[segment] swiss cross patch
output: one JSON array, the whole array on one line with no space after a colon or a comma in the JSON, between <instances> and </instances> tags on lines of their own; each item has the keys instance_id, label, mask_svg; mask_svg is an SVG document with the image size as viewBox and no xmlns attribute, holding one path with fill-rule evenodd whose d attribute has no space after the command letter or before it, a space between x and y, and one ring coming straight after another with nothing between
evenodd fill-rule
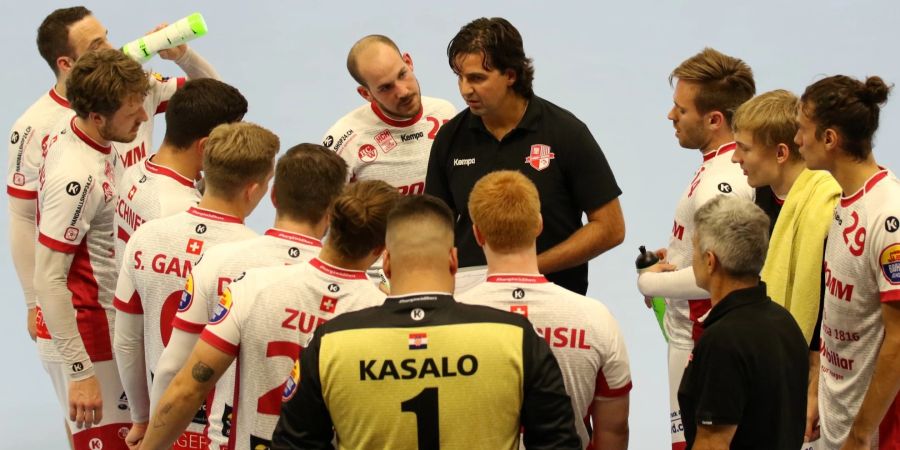
<instances>
[{"instance_id":1,"label":"swiss cross patch","mask_svg":"<svg viewBox=\"0 0 900 450\"><path fill-rule=\"evenodd\" d=\"M528 315L528 310L527 305L511 305L510 308L510 312L523 315L523 316L527 317Z\"/></svg>"},{"instance_id":2,"label":"swiss cross patch","mask_svg":"<svg viewBox=\"0 0 900 450\"><path fill-rule=\"evenodd\" d=\"M525 158L525 163L531 164L531 167L539 171L546 169L550 164L550 160L555 159L555 154L551 150L550 146L542 144L536 144L531 146L530 155Z\"/></svg>"},{"instance_id":3,"label":"swiss cross patch","mask_svg":"<svg viewBox=\"0 0 900 450\"><path fill-rule=\"evenodd\" d=\"M330 313L334 313L338 299L331 297L323 296L320 305L320 310Z\"/></svg>"},{"instance_id":4,"label":"swiss cross patch","mask_svg":"<svg viewBox=\"0 0 900 450\"><path fill-rule=\"evenodd\" d=\"M190 254L199 255L202 253L203 244L202 240L193 239L189 239L185 251Z\"/></svg>"},{"instance_id":5,"label":"swiss cross patch","mask_svg":"<svg viewBox=\"0 0 900 450\"><path fill-rule=\"evenodd\" d=\"M137 190L137 186L132 186L127 195L127 197L129 200L133 200L133 198Z\"/></svg>"},{"instance_id":6,"label":"swiss cross patch","mask_svg":"<svg viewBox=\"0 0 900 450\"><path fill-rule=\"evenodd\" d=\"M385 129L379 133L374 137L377 145L381 148L383 152L387 153L388 152L397 146L397 144L389 130Z\"/></svg>"}]
</instances>

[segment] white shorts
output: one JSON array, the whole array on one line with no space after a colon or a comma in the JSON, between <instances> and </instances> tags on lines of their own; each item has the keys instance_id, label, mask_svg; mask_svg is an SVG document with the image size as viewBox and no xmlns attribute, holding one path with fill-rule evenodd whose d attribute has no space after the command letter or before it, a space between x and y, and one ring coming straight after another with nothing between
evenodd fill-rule
<instances>
[{"instance_id":1,"label":"white shorts","mask_svg":"<svg viewBox=\"0 0 900 450\"><path fill-rule=\"evenodd\" d=\"M678 401L678 392L684 372L691 354L692 350L682 349L669 344L668 349L669 396L671 426L670 427L672 450L684 450L686 447L686 443L680 408Z\"/></svg>"},{"instance_id":2,"label":"white shorts","mask_svg":"<svg viewBox=\"0 0 900 450\"><path fill-rule=\"evenodd\" d=\"M57 362L43 362L44 367L50 377L64 416L73 437L74 450L128 450L124 440L130 430L131 420L129 405L122 386L115 361L110 360L93 363L95 373L100 385L103 404L101 422L88 428L79 428L74 421L69 420L68 414L69 408L68 398L69 394L69 383L66 364Z\"/></svg>"}]
</instances>

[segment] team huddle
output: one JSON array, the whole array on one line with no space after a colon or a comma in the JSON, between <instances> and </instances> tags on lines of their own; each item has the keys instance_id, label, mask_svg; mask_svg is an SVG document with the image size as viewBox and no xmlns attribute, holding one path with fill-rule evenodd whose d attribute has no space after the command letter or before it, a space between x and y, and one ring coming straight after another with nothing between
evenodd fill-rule
<instances>
[{"instance_id":1,"label":"team huddle","mask_svg":"<svg viewBox=\"0 0 900 450\"><path fill-rule=\"evenodd\" d=\"M588 127L571 113L533 93L534 69L517 30L505 18L477 19L462 27L447 46L447 58L467 107L459 114L449 101L422 96L411 57L384 35L365 36L350 48L346 65L365 103L336 122L317 144L296 144L282 153L278 135L244 119L249 102L198 53L184 44L159 53L185 71L182 79L151 73L109 43L103 25L83 6L55 10L38 27L38 48L58 82L22 115L11 130L7 184L11 251L27 307L27 326L62 408L72 449L517 449L627 449L631 375L626 344L615 319L602 302L587 297L587 262L623 242L625 226L614 174ZM681 148L700 150L701 162L678 203L668 246L653 253L658 263L640 271L637 288L646 298L665 297L661 326L667 339L672 449L900 449L900 181L871 155L880 110L892 88L876 76L862 82L839 74L816 81L799 98L783 89L756 95L752 70L744 61L707 48L671 71L674 105L669 113ZM243 222L266 196L276 209L272 227L259 234ZM165 137L157 149L151 141L155 114L165 116Z\"/></svg>"}]
</instances>

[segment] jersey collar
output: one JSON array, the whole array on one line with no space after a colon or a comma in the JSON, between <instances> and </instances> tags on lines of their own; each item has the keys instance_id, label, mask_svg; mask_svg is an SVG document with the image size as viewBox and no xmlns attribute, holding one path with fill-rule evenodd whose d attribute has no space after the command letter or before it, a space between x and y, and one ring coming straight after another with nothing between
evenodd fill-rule
<instances>
[{"instance_id":1,"label":"jersey collar","mask_svg":"<svg viewBox=\"0 0 900 450\"><path fill-rule=\"evenodd\" d=\"M736 149L736 142L730 142L725 144L724 144L714 151L709 151L703 155L703 161L706 162L714 158L727 153Z\"/></svg>"},{"instance_id":2,"label":"jersey collar","mask_svg":"<svg viewBox=\"0 0 900 450\"><path fill-rule=\"evenodd\" d=\"M170 178L187 187L194 187L194 182L178 173L174 170L167 167L152 162L151 159L156 155L153 155L145 160L145 168L148 172L161 175Z\"/></svg>"},{"instance_id":3,"label":"jersey collar","mask_svg":"<svg viewBox=\"0 0 900 450\"><path fill-rule=\"evenodd\" d=\"M73 116L70 121L70 126L75 135L85 143L92 148L104 154L109 154L112 149L111 145L104 146L98 143L80 129L77 126L75 120L77 116Z\"/></svg>"},{"instance_id":4,"label":"jersey collar","mask_svg":"<svg viewBox=\"0 0 900 450\"><path fill-rule=\"evenodd\" d=\"M525 283L532 284L547 283L548 281L543 275L527 274L492 274L487 277L486 281L494 283Z\"/></svg>"},{"instance_id":5,"label":"jersey collar","mask_svg":"<svg viewBox=\"0 0 900 450\"><path fill-rule=\"evenodd\" d=\"M876 184L886 177L889 173L887 170L879 166L881 170L877 172L865 182L862 188L861 188L855 193L849 196L842 197L840 203L842 207L847 207L849 206L864 196L864 194L871 190Z\"/></svg>"},{"instance_id":6,"label":"jersey collar","mask_svg":"<svg viewBox=\"0 0 900 450\"><path fill-rule=\"evenodd\" d=\"M232 223L243 224L243 220L237 217L205 209L204 209L195 206L188 209L187 212L192 215L203 218L228 223Z\"/></svg>"},{"instance_id":7,"label":"jersey collar","mask_svg":"<svg viewBox=\"0 0 900 450\"><path fill-rule=\"evenodd\" d=\"M321 272L338 278L350 280L367 280L368 278L364 271L355 271L343 269L330 265L316 258L312 258L309 262L310 264Z\"/></svg>"},{"instance_id":8,"label":"jersey collar","mask_svg":"<svg viewBox=\"0 0 900 450\"><path fill-rule=\"evenodd\" d=\"M55 87L52 87L48 93L51 99L61 106L67 108L71 108L70 104L67 99L63 97L56 91Z\"/></svg>"},{"instance_id":9,"label":"jersey collar","mask_svg":"<svg viewBox=\"0 0 900 450\"><path fill-rule=\"evenodd\" d=\"M373 111L380 120L393 127L400 128L408 127L417 123L422 117L424 108L424 104L415 116L409 119L403 120L398 120L388 117L378 106L375 102L370 103L370 104Z\"/></svg>"},{"instance_id":10,"label":"jersey collar","mask_svg":"<svg viewBox=\"0 0 900 450\"><path fill-rule=\"evenodd\" d=\"M299 243L304 245L321 248L322 245L320 240L301 234L273 228L268 230L263 234L274 237Z\"/></svg>"}]
</instances>

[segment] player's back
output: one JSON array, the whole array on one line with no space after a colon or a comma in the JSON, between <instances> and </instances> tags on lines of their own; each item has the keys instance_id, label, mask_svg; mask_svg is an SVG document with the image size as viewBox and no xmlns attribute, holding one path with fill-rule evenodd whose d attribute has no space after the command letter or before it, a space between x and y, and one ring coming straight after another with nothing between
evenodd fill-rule
<instances>
[{"instance_id":1,"label":"player's back","mask_svg":"<svg viewBox=\"0 0 900 450\"><path fill-rule=\"evenodd\" d=\"M346 115L330 128L323 139L324 146L337 152L348 164L348 176L353 180L382 180L399 189L402 194L420 194L424 192L424 183L431 146L439 128L457 114L455 108L446 100L422 96L422 109L418 115L407 120L394 120L385 115L375 103L363 105Z\"/></svg>"},{"instance_id":2,"label":"player's back","mask_svg":"<svg viewBox=\"0 0 900 450\"><path fill-rule=\"evenodd\" d=\"M172 322L181 299L186 279L205 248L214 244L249 238L256 234L243 224L241 219L192 206L184 212L148 222L138 229L126 247L122 275L128 279L119 281L116 294L116 308L128 313L142 313L144 317L145 352L147 367L152 372L171 334Z\"/></svg>"},{"instance_id":3,"label":"player's back","mask_svg":"<svg viewBox=\"0 0 900 450\"><path fill-rule=\"evenodd\" d=\"M244 277L229 286L201 338L218 349L237 356L238 375L236 380L238 404L236 410L236 429L231 430L231 439L235 444L234 449L255 449L259 445L268 446L280 413L283 396L291 397L296 387L297 378L292 376L292 370L297 374L296 359L316 328L340 314L382 304L385 295L374 286L363 271L350 271L331 266L313 257L307 262L288 267L268 267L249 270ZM216 397L226 394L217 383Z\"/></svg>"},{"instance_id":4,"label":"player's back","mask_svg":"<svg viewBox=\"0 0 900 450\"><path fill-rule=\"evenodd\" d=\"M488 277L485 282L460 295L459 302L487 306L520 314L528 318L541 336L545 339L558 362L572 403L576 427L585 449L591 443L588 427L591 407L595 398L617 397L628 393L631 388L631 381L628 356L617 322L602 303L567 290L546 280L542 275L495 274Z\"/></svg>"},{"instance_id":5,"label":"player's back","mask_svg":"<svg viewBox=\"0 0 900 450\"><path fill-rule=\"evenodd\" d=\"M22 199L36 199L38 188L38 172L43 159L42 148L46 146L51 133L59 131L53 128L64 119L74 115L67 100L58 94L53 88L43 95L24 112L16 121L11 130L8 158L7 185L7 193L11 196Z\"/></svg>"},{"instance_id":6,"label":"player's back","mask_svg":"<svg viewBox=\"0 0 900 450\"><path fill-rule=\"evenodd\" d=\"M333 423L340 449L373 448L409 449L426 448L463 449L517 449L520 421L535 448L580 448L580 442L574 430L571 406L555 359L524 317L487 307L457 303L449 294L424 293L388 298L383 306L344 315L322 326L302 356L300 393L284 407L276 436L277 449L300 444L317 432L326 432Z\"/></svg>"},{"instance_id":7,"label":"player's back","mask_svg":"<svg viewBox=\"0 0 900 450\"><path fill-rule=\"evenodd\" d=\"M116 252L120 262L125 245L137 229L145 222L185 211L199 202L200 195L192 180L181 175L170 168L153 163L151 156L125 170L118 185L115 224L116 222Z\"/></svg>"}]
</instances>

